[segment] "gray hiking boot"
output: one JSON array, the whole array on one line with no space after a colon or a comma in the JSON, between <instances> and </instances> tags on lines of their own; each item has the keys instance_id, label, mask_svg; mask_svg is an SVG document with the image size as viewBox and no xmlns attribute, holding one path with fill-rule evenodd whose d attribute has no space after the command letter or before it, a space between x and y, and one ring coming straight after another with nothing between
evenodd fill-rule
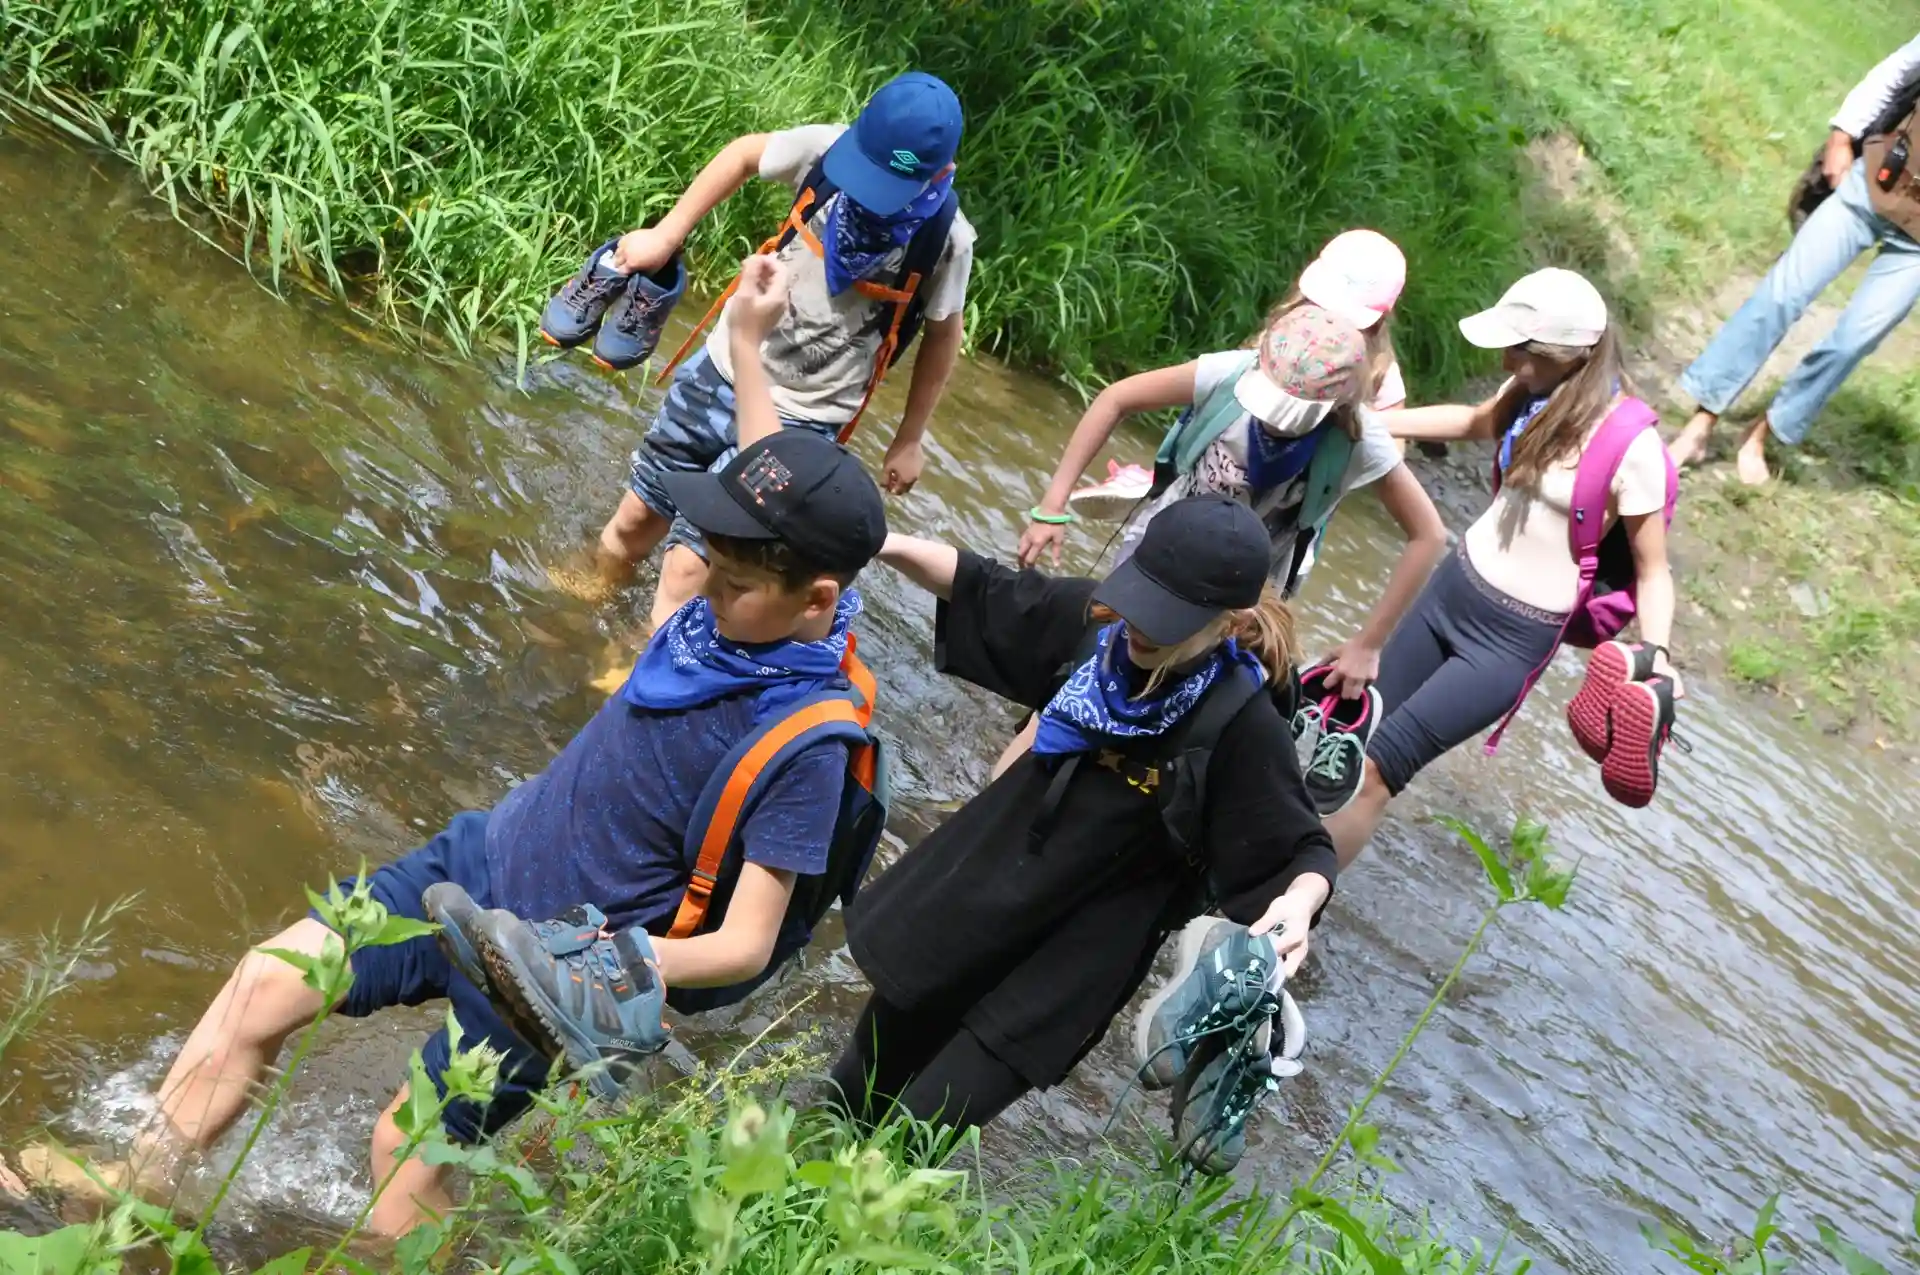
<instances>
[{"instance_id":1,"label":"gray hiking boot","mask_svg":"<svg viewBox=\"0 0 1920 1275\"><path fill-rule=\"evenodd\" d=\"M658 345L665 323L687 288L687 275L681 255L677 252L663 267L651 274L634 274L628 278L626 287L608 308L593 342L593 360L609 370L625 370L648 361Z\"/></svg>"},{"instance_id":2,"label":"gray hiking boot","mask_svg":"<svg viewBox=\"0 0 1920 1275\"><path fill-rule=\"evenodd\" d=\"M440 882L429 887L423 894L422 902L428 918L441 927L435 938L444 955L465 977L484 993L492 995L490 981L478 952L473 927L483 912L464 888L450 882Z\"/></svg>"},{"instance_id":3,"label":"gray hiking boot","mask_svg":"<svg viewBox=\"0 0 1920 1275\"><path fill-rule=\"evenodd\" d=\"M1267 1025L1279 1006L1280 961L1270 936L1250 937L1246 928L1219 917L1202 916L1180 931L1173 977L1143 1005L1136 1027L1135 1037L1137 1076L1144 1089L1164 1089L1184 1075L1205 1040L1219 1034L1238 1035L1244 1031L1258 1035L1263 1052L1270 1033Z\"/></svg>"},{"instance_id":4,"label":"gray hiking boot","mask_svg":"<svg viewBox=\"0 0 1920 1275\"><path fill-rule=\"evenodd\" d=\"M626 290L630 276L614 272L607 263L618 240L610 240L590 254L579 272L552 297L544 309L540 325L541 336L550 344L563 349L575 347L593 336L600 327L606 311Z\"/></svg>"},{"instance_id":5,"label":"gray hiking boot","mask_svg":"<svg viewBox=\"0 0 1920 1275\"><path fill-rule=\"evenodd\" d=\"M1262 1042L1249 1032L1237 1039L1215 1036L1203 1054L1194 1060L1198 1067L1175 1088L1171 1113L1175 1144L1181 1158L1198 1171L1215 1177L1233 1172L1245 1152L1247 1120L1269 1094L1277 1092L1279 1079L1295 1076L1303 1069L1297 1059L1304 1046L1304 1022L1291 997L1281 990L1279 996L1282 1048L1278 1054L1269 1053L1270 1038Z\"/></svg>"}]
</instances>

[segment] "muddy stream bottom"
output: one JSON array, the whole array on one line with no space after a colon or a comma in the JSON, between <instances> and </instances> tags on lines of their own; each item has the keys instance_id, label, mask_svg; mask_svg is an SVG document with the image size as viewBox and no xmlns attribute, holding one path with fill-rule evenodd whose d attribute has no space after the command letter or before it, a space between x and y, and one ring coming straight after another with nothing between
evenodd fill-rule
<instances>
[{"instance_id":1,"label":"muddy stream bottom","mask_svg":"<svg viewBox=\"0 0 1920 1275\"><path fill-rule=\"evenodd\" d=\"M141 896L101 964L0 1067L0 1146L45 1126L71 1138L124 1139L147 1113L145 1095L238 954L303 908L301 888L398 855L544 765L600 702L589 681L624 658L644 593L594 609L549 586L610 512L656 393L568 360L538 367L524 393L500 370L448 365L393 348L336 306L277 300L177 224L112 160L0 137L0 520L0 988L14 985L40 931L132 890ZM1671 760L1656 808L1631 813L1610 804L1559 717L1579 667L1564 655L1494 760L1466 747L1425 774L1338 893L1297 990L1309 1022L1308 1066L1257 1119L1243 1177L1280 1186L1310 1166L1464 944L1489 895L1476 863L1424 817L1443 810L1499 832L1522 810L1545 819L1581 876L1565 913L1510 913L1374 1111L1385 1150L1405 1167L1386 1190L1463 1239L1507 1233L1547 1271L1640 1272L1653 1264L1638 1227L1654 1215L1731 1235L1774 1190L1799 1234L1826 1215L1892 1267L1915 1186L1920 805L1909 774L1696 683L1681 723L1694 751ZM336 1024L247 1173L241 1217L261 1246L348 1218L365 1195L365 1138L431 1014ZM919 490L889 507L895 527L1008 554L1073 422L1072 405L1047 384L978 362L954 377ZM862 648L883 684L879 723L900 746L904 837L977 788L1014 719L1008 706L931 673L931 602L879 568L868 574ZM1022 1101L985 1138L1002 1166L1093 1148L1126 1083L1128 1061L1109 1039L1063 1088ZM686 1040L714 1058L790 1004L836 1048L864 987L831 924L793 976ZM1315 645L1345 636L1396 553L1392 528L1364 497L1340 517L1299 612ZM874 462L898 412L902 374L856 444ZM1136 1095L1118 1137L1165 1112ZM1098 543L1079 533L1071 565L1092 570ZM1120 441L1126 460L1151 450L1142 431ZM1443 503L1470 510L1478 493L1457 487Z\"/></svg>"}]
</instances>

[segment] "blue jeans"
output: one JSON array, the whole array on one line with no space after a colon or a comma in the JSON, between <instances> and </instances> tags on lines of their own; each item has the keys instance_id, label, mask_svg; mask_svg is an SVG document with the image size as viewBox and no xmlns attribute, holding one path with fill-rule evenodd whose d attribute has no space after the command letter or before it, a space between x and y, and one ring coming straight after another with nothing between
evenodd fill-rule
<instances>
[{"instance_id":1,"label":"blue jeans","mask_svg":"<svg viewBox=\"0 0 1920 1275\"><path fill-rule=\"evenodd\" d=\"M1880 249L1833 331L1791 371L1767 410L1769 432L1785 444L1798 445L1824 405L1855 367L1906 317L1920 295L1920 246L1870 207L1864 160L1857 160L1836 191L1807 220L1761 284L1681 378L1680 385L1702 408L1720 415L1737 399L1808 305L1860 255L1878 243Z\"/></svg>"},{"instance_id":2,"label":"blue jeans","mask_svg":"<svg viewBox=\"0 0 1920 1275\"><path fill-rule=\"evenodd\" d=\"M732 385L722 376L704 348L677 368L656 419L630 458L629 484L633 492L653 511L672 520L663 548L684 544L704 559L706 555L703 538L678 512L663 483L667 474L721 470L737 451L736 403ZM807 428L835 438L841 426L782 417L783 427Z\"/></svg>"}]
</instances>

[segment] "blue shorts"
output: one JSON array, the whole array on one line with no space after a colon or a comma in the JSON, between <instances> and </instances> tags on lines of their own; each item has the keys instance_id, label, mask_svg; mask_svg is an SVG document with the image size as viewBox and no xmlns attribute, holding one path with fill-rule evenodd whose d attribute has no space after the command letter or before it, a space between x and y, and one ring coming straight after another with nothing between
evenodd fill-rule
<instances>
[{"instance_id":1,"label":"blue shorts","mask_svg":"<svg viewBox=\"0 0 1920 1275\"><path fill-rule=\"evenodd\" d=\"M639 447L630 456L629 486L651 511L673 520L663 546L684 545L704 559L706 555L702 535L681 517L664 487L666 475L722 469L737 451L736 403L733 389L704 349L678 367L658 414ZM808 429L836 438L841 425L782 418L783 426Z\"/></svg>"},{"instance_id":2,"label":"blue shorts","mask_svg":"<svg viewBox=\"0 0 1920 1275\"><path fill-rule=\"evenodd\" d=\"M443 1124L453 1140L470 1145L500 1129L532 1106L532 1094L547 1084L550 1062L522 1041L498 1015L485 995L451 964L432 935L391 946L363 948L352 956L353 985L336 1013L362 1018L387 1007L419 1005L439 998L450 1001L468 1048L484 1042L506 1055L495 1097L484 1108L462 1098L449 1105L443 1116ZM470 811L457 814L442 833L398 861L381 866L368 876L372 895L395 915L426 921L422 898L426 888L441 881L459 884L483 907L492 906L485 847L488 814ZM421 1050L427 1073L444 1097L444 1074L451 1061L450 1035L444 1026L427 1038ZM353 877L342 882L342 892L353 888Z\"/></svg>"}]
</instances>

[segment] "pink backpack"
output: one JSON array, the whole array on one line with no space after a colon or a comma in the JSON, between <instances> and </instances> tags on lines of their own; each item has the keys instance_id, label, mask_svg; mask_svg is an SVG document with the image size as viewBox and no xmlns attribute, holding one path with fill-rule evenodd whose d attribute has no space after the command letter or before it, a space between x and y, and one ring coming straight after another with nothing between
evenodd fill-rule
<instances>
[{"instance_id":1,"label":"pink backpack","mask_svg":"<svg viewBox=\"0 0 1920 1275\"><path fill-rule=\"evenodd\" d=\"M1636 615L1637 577L1629 539L1623 522L1605 528L1612 482L1630 446L1644 430L1657 428L1658 415L1643 401L1628 396L1608 414L1578 460L1569 515L1569 545L1580 572L1577 597L1554 648L1528 678L1518 698L1485 743L1485 753L1494 754L1503 733L1562 644L1591 650L1618 635ZM1670 528L1675 512L1678 492L1677 471L1662 448L1666 476L1663 518ZM1497 495L1503 475L1496 455L1492 487Z\"/></svg>"}]
</instances>

